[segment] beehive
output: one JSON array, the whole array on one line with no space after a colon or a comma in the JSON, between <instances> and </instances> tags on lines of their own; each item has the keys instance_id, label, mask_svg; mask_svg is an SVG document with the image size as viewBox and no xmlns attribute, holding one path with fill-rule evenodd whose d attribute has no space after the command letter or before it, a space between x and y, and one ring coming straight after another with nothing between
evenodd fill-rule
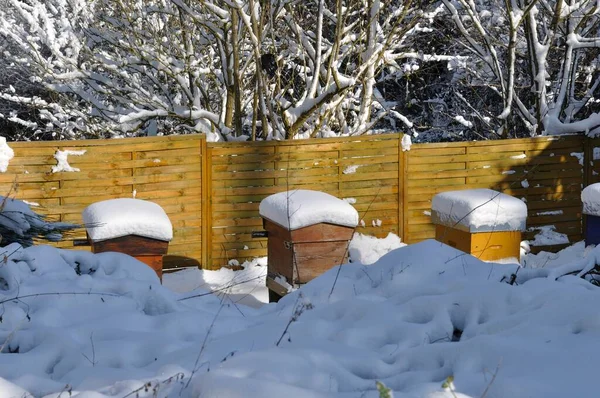
<instances>
[{"instance_id":1,"label":"beehive","mask_svg":"<svg viewBox=\"0 0 600 398\"><path fill-rule=\"evenodd\" d=\"M331 195L319 191L295 190L272 195L261 202L260 213L263 218L263 226L268 236L268 270L267 285L270 291L270 299L274 301L288 291L277 281L283 277L287 285L291 286L306 283L333 267L348 262L348 246L358 221L358 213L350 204Z\"/></svg>"},{"instance_id":2,"label":"beehive","mask_svg":"<svg viewBox=\"0 0 600 398\"><path fill-rule=\"evenodd\" d=\"M172 226L168 217L160 206L152 202L135 199L123 198L96 202L85 209L82 216L87 232L88 239L94 253L113 251L127 254L145 263L155 271L158 276L162 281L163 257L168 251L169 241L173 238Z\"/></svg>"},{"instance_id":3,"label":"beehive","mask_svg":"<svg viewBox=\"0 0 600 398\"><path fill-rule=\"evenodd\" d=\"M520 258L520 251L521 233L525 228L527 209L526 205L520 200L499 192L487 189L474 189L468 190L443 192L433 197L431 219L436 226L436 240L449 245L483 260L497 260L507 258Z\"/></svg>"}]
</instances>

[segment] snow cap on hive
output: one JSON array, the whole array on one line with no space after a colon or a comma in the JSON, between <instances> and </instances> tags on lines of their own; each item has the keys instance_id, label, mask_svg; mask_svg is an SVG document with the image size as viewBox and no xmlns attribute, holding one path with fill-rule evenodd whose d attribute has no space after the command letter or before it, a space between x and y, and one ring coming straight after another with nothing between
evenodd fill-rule
<instances>
[{"instance_id":1,"label":"snow cap on hive","mask_svg":"<svg viewBox=\"0 0 600 398\"><path fill-rule=\"evenodd\" d=\"M510 231L525 230L527 211L527 206L523 201L508 195L489 189L469 189L471 190L451 191L436 194L432 201L432 223L438 224L470 232Z\"/></svg>"},{"instance_id":2,"label":"snow cap on hive","mask_svg":"<svg viewBox=\"0 0 600 398\"><path fill-rule=\"evenodd\" d=\"M100 241L130 235L134 235L166 241L170 241L173 236L172 224L164 210L156 203L137 199L125 198L119 198L97 202L89 206L84 210L82 215L89 237L92 241Z\"/></svg>"},{"instance_id":3,"label":"snow cap on hive","mask_svg":"<svg viewBox=\"0 0 600 398\"><path fill-rule=\"evenodd\" d=\"M308 190L292 190L275 194L268 197L261 201L259 208L259 212L261 216L272 221L289 230L293 230L320 223L326 223L351 227L356 227L358 224L358 213L354 207L345 201L323 192Z\"/></svg>"},{"instance_id":4,"label":"snow cap on hive","mask_svg":"<svg viewBox=\"0 0 600 398\"><path fill-rule=\"evenodd\" d=\"M589 215L600 216L600 183L594 183L584 188L581 194L581 199L583 203L583 214Z\"/></svg>"}]
</instances>

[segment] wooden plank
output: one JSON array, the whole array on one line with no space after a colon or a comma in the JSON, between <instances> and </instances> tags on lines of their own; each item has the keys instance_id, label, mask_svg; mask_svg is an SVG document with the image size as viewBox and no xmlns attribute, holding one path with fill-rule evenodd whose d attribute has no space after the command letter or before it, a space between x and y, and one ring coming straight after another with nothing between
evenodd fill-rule
<instances>
[{"instance_id":1,"label":"wooden plank","mask_svg":"<svg viewBox=\"0 0 600 398\"><path fill-rule=\"evenodd\" d=\"M168 214L169 217L172 224L173 228L194 227L201 227L203 223L201 217L198 215L191 219L189 215L173 214Z\"/></svg>"},{"instance_id":2,"label":"wooden plank","mask_svg":"<svg viewBox=\"0 0 600 398\"><path fill-rule=\"evenodd\" d=\"M170 157L177 157L186 156L197 157L199 151L198 147L192 147L190 148L177 149L169 150L158 150L142 152L136 152L138 156L138 159L159 159Z\"/></svg>"},{"instance_id":3,"label":"wooden plank","mask_svg":"<svg viewBox=\"0 0 600 398\"><path fill-rule=\"evenodd\" d=\"M198 158L198 162L194 164L188 164L172 166L159 166L149 167L135 168L134 172L134 176L152 175L165 174L176 174L194 172L200 172L201 168L200 163Z\"/></svg>"},{"instance_id":4,"label":"wooden plank","mask_svg":"<svg viewBox=\"0 0 600 398\"><path fill-rule=\"evenodd\" d=\"M211 152L212 156L218 157L229 156L239 156L247 154L251 154L256 155L256 154L269 155L275 154L275 145L264 145L258 146L254 144L249 145L241 146L223 146L219 147L211 145Z\"/></svg>"},{"instance_id":5,"label":"wooden plank","mask_svg":"<svg viewBox=\"0 0 600 398\"><path fill-rule=\"evenodd\" d=\"M177 135L154 137L140 137L130 138L108 139L94 139L71 141L42 141L20 142L11 142L9 146L16 148L42 148L47 147L54 148L59 143L63 143L67 142L72 146L76 147L95 146L126 146L143 144L148 143L155 143L160 145L162 143L176 141L197 141L205 139L205 134L189 134L187 135Z\"/></svg>"},{"instance_id":6,"label":"wooden plank","mask_svg":"<svg viewBox=\"0 0 600 398\"><path fill-rule=\"evenodd\" d=\"M257 249L267 249L267 239L262 239L260 240L248 238L247 240L243 241L229 240L225 239L217 242L216 240L212 243L218 243L218 246L227 250L232 249L238 250L240 251L244 250Z\"/></svg>"},{"instance_id":7,"label":"wooden plank","mask_svg":"<svg viewBox=\"0 0 600 398\"><path fill-rule=\"evenodd\" d=\"M438 179L424 180L414 180L409 177L407 184L407 188L411 190L415 187L426 187L449 186L457 186L465 185L465 177L449 178ZM450 188L453 189L459 189L457 188Z\"/></svg>"},{"instance_id":8,"label":"wooden plank","mask_svg":"<svg viewBox=\"0 0 600 398\"><path fill-rule=\"evenodd\" d=\"M275 168L275 161L264 161L260 163L234 164L236 163L228 164L211 164L211 170L215 173L223 173L227 172L230 173L234 173L248 171L269 171L279 169L283 167ZM310 160L311 165L315 160Z\"/></svg>"},{"instance_id":9,"label":"wooden plank","mask_svg":"<svg viewBox=\"0 0 600 398\"><path fill-rule=\"evenodd\" d=\"M505 144L499 141L497 145L488 145L484 146L472 145L467 146L467 153L480 154L487 154L497 152L529 151L549 151L581 148L581 142L565 141L540 141L538 142L527 142L509 143Z\"/></svg>"},{"instance_id":10,"label":"wooden plank","mask_svg":"<svg viewBox=\"0 0 600 398\"><path fill-rule=\"evenodd\" d=\"M396 184L392 185L388 185L378 186L375 190L370 187L365 187L361 188L353 187L346 188L343 186L340 187L340 197L354 197L356 198L366 196L374 195L378 196L392 194L396 194L400 191L396 181Z\"/></svg>"},{"instance_id":11,"label":"wooden plank","mask_svg":"<svg viewBox=\"0 0 600 398\"><path fill-rule=\"evenodd\" d=\"M406 240L404 240L405 243L410 244L416 243L423 240L430 239L434 239L435 237L435 228L433 224L432 224L430 230L417 232L408 232Z\"/></svg>"},{"instance_id":12,"label":"wooden plank","mask_svg":"<svg viewBox=\"0 0 600 398\"><path fill-rule=\"evenodd\" d=\"M398 176L398 170L392 170L394 171L371 172L359 173L361 172L342 174L340 182L362 181L366 181L376 179L382 179L380 180L389 179L393 179L397 180Z\"/></svg>"},{"instance_id":13,"label":"wooden plank","mask_svg":"<svg viewBox=\"0 0 600 398\"><path fill-rule=\"evenodd\" d=\"M508 158L489 159L476 161L471 161L470 164L471 168L475 169L487 167L514 167L519 166L536 167L536 168L551 164L560 167L570 168L568 167L576 168L577 166L581 167L576 158L569 156L550 156L546 157L512 159Z\"/></svg>"},{"instance_id":14,"label":"wooden plank","mask_svg":"<svg viewBox=\"0 0 600 398\"><path fill-rule=\"evenodd\" d=\"M518 138L495 140L489 140L469 142L469 145L474 146L491 146L502 145L503 143L508 145L513 144L526 143L524 144L532 145L536 143L551 142L559 143L562 142L568 143L569 142L577 142L581 140L581 136L576 135L568 136L560 135L562 136L543 136L524 138Z\"/></svg>"},{"instance_id":15,"label":"wooden plank","mask_svg":"<svg viewBox=\"0 0 600 398\"><path fill-rule=\"evenodd\" d=\"M144 192L164 190L175 190L192 188L201 186L201 179L182 179L184 180L173 181L169 182L169 181L154 183L140 183L136 184L135 188L138 193Z\"/></svg>"},{"instance_id":16,"label":"wooden plank","mask_svg":"<svg viewBox=\"0 0 600 398\"><path fill-rule=\"evenodd\" d=\"M372 193L381 194L385 192L384 189L393 189L395 186L397 188L398 178L390 178L388 179L374 180L352 181L340 181L340 193L344 190L350 190L359 189L372 188ZM341 196L345 197L348 195L341 193Z\"/></svg>"},{"instance_id":17,"label":"wooden plank","mask_svg":"<svg viewBox=\"0 0 600 398\"><path fill-rule=\"evenodd\" d=\"M425 179L429 180L434 179L443 179L459 177L491 176L503 178L513 175L527 175L526 170L521 167L505 167L501 168L491 168L469 169L464 169L441 171L418 172L412 171L410 177L413 180Z\"/></svg>"},{"instance_id":18,"label":"wooden plank","mask_svg":"<svg viewBox=\"0 0 600 398\"><path fill-rule=\"evenodd\" d=\"M0 173L0 183L10 183L16 180L18 183L31 182L59 181L78 180L92 180L102 178L117 178L131 176L131 171L126 169L124 170L107 170L92 172L51 173L34 173L20 174L17 176L10 174Z\"/></svg>"},{"instance_id":19,"label":"wooden plank","mask_svg":"<svg viewBox=\"0 0 600 398\"><path fill-rule=\"evenodd\" d=\"M242 226L247 226L260 228L263 224L263 221L261 217L257 215L258 216L252 218L248 217L247 218L239 217L234 218L230 217L218 219L215 218L212 223L213 227L226 227L233 226L237 227Z\"/></svg>"},{"instance_id":20,"label":"wooden plank","mask_svg":"<svg viewBox=\"0 0 600 398\"><path fill-rule=\"evenodd\" d=\"M573 180L580 181L583 179L582 169L565 169L567 170L562 170L558 173L555 171L549 171L535 170L526 174L529 181L546 180L555 180L559 179L565 181Z\"/></svg>"},{"instance_id":21,"label":"wooden plank","mask_svg":"<svg viewBox=\"0 0 600 398\"><path fill-rule=\"evenodd\" d=\"M571 172L565 172L566 176L564 177L556 177L557 173L541 173L536 175L536 173L521 175L491 176L485 176L467 177L466 182L468 184L476 184L487 185L499 182L510 182L512 186L517 187L521 185L521 181L527 180L530 186L537 185L536 184L549 186L571 184L579 184L583 182L583 177L579 171L575 173Z\"/></svg>"},{"instance_id":22,"label":"wooden plank","mask_svg":"<svg viewBox=\"0 0 600 398\"><path fill-rule=\"evenodd\" d=\"M411 149L411 153L408 159L408 165L410 169L413 165L428 164L426 165L435 164L449 164L465 162L469 161L474 159L470 155L462 154L455 154L446 156L442 155L432 156L427 156L424 154L418 157L413 155Z\"/></svg>"},{"instance_id":23,"label":"wooden plank","mask_svg":"<svg viewBox=\"0 0 600 398\"><path fill-rule=\"evenodd\" d=\"M227 249L215 247L211 252L212 260L211 266L218 269L223 265L227 264L229 260L234 259L251 259L257 257L263 257L267 255L267 249L251 249L245 250L231 249Z\"/></svg>"},{"instance_id":24,"label":"wooden plank","mask_svg":"<svg viewBox=\"0 0 600 398\"><path fill-rule=\"evenodd\" d=\"M420 172L433 172L453 170L464 170L466 167L466 162L455 162L453 163L428 163L414 164L410 165L411 173Z\"/></svg>"},{"instance_id":25,"label":"wooden plank","mask_svg":"<svg viewBox=\"0 0 600 398\"><path fill-rule=\"evenodd\" d=\"M158 201L162 199L167 199L171 198L174 200L189 200L185 197L199 197L200 191L200 187L193 187L195 188L186 189L159 191L137 192L136 198L145 200ZM87 195L87 193L79 196L67 197L63 197L63 199L65 204L81 204L86 206L95 202L104 200L113 199L115 195Z\"/></svg>"},{"instance_id":26,"label":"wooden plank","mask_svg":"<svg viewBox=\"0 0 600 398\"><path fill-rule=\"evenodd\" d=\"M247 180L288 177L293 178L327 175L337 175L337 167L333 168L319 168L296 170L291 169L285 170L263 170L251 171L229 172L223 172L213 171L213 178L217 181L234 179L240 181L240 183Z\"/></svg>"},{"instance_id":27,"label":"wooden plank","mask_svg":"<svg viewBox=\"0 0 600 398\"><path fill-rule=\"evenodd\" d=\"M209 142L208 144L209 148L232 147L241 147L250 145L259 147L262 146L270 146L274 145L284 147L293 146L293 147L305 145L313 145L315 140L305 139L296 139L298 140L275 141L233 142ZM346 137L319 138L318 141L325 143L332 143L363 142L376 141L399 140L399 133L391 133L389 134L384 134L366 135Z\"/></svg>"},{"instance_id":28,"label":"wooden plank","mask_svg":"<svg viewBox=\"0 0 600 398\"><path fill-rule=\"evenodd\" d=\"M296 160L312 160L313 162L317 162L321 159L328 159L337 155L337 151L330 151L328 152L321 152L317 154L305 153L299 153L293 152L274 155L258 155L254 154L242 156L212 156L211 161L211 165L235 165L235 166L243 164L259 164L267 162L280 162L276 167L284 168ZM261 169L257 165L256 169Z\"/></svg>"},{"instance_id":29,"label":"wooden plank","mask_svg":"<svg viewBox=\"0 0 600 398\"><path fill-rule=\"evenodd\" d=\"M160 140L155 142L140 143L136 143L129 145L123 143L119 145L70 145L76 141L64 141L61 145L57 145L57 150L66 151L64 150L85 151L85 153L81 155L73 155L69 156L69 159L77 157L81 157L96 156L100 154L107 154L123 152L132 152L133 150L140 153L147 152L154 152L168 150L195 149L200 145L198 141L194 140L174 141L164 141Z\"/></svg>"},{"instance_id":30,"label":"wooden plank","mask_svg":"<svg viewBox=\"0 0 600 398\"><path fill-rule=\"evenodd\" d=\"M201 176L200 172L186 172L171 174L157 174L134 176L117 177L109 179L79 180L63 180L60 188L87 188L93 186L116 186L160 183L165 182L180 181L199 180Z\"/></svg>"},{"instance_id":31,"label":"wooden plank","mask_svg":"<svg viewBox=\"0 0 600 398\"><path fill-rule=\"evenodd\" d=\"M344 150L339 157L346 159L357 159L373 157L378 158L388 158L397 156L398 152L398 148L387 146L381 148L369 149Z\"/></svg>"},{"instance_id":32,"label":"wooden plank","mask_svg":"<svg viewBox=\"0 0 600 398\"><path fill-rule=\"evenodd\" d=\"M528 210L533 211L535 210L540 211L545 211L557 209L568 208L572 207L581 208L582 204L578 194L574 194L572 198L561 199L553 200L541 200L533 199L530 197L528 198L527 203Z\"/></svg>"}]
</instances>

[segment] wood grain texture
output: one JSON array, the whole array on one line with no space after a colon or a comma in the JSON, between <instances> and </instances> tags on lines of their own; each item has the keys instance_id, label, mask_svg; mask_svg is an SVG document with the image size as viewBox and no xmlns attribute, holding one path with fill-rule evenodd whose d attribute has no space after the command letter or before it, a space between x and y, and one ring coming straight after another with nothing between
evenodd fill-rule
<instances>
[{"instance_id":1,"label":"wood grain texture","mask_svg":"<svg viewBox=\"0 0 600 398\"><path fill-rule=\"evenodd\" d=\"M174 237L169 250L175 254L200 253L201 237L201 194L202 161L201 144L206 142L203 135L119 139L115 140L95 140L9 143L15 154L6 173L0 174L0 181L5 187L5 193L33 204L32 209L52 220L82 224L81 213L89 205L98 201L119 198L136 198L154 201L164 208L174 227ZM69 165L80 170L75 172L53 172L52 167L58 163L53 155L59 150L85 151L82 155L68 155ZM73 240L85 237L85 228L81 227L55 246L63 248L73 248Z\"/></svg>"}]
</instances>

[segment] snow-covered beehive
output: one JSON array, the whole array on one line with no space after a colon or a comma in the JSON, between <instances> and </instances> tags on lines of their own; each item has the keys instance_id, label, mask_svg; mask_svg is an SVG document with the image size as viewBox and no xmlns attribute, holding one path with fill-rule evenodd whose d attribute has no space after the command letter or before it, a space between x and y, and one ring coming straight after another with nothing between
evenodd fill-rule
<instances>
[{"instance_id":1,"label":"snow-covered beehive","mask_svg":"<svg viewBox=\"0 0 600 398\"><path fill-rule=\"evenodd\" d=\"M484 260L495 260L505 258L520 258L521 231L525 231L527 208L523 201L505 194L489 189L473 189L466 190L445 192L435 195L432 201L432 221L436 226L436 239L451 246Z\"/></svg>"},{"instance_id":2,"label":"snow-covered beehive","mask_svg":"<svg viewBox=\"0 0 600 398\"><path fill-rule=\"evenodd\" d=\"M89 206L84 210L82 215L92 249L94 253L106 252L111 251L124 253L132 256L150 266L162 280L163 257L167 252L169 243L174 235L171 223L166 213L157 203L137 199L123 198L97 202Z\"/></svg>"},{"instance_id":3,"label":"snow-covered beehive","mask_svg":"<svg viewBox=\"0 0 600 398\"><path fill-rule=\"evenodd\" d=\"M584 229L584 235L585 245L596 245L600 244L600 183L595 183L584 188L581 194L581 199L583 203L583 209L582 213Z\"/></svg>"},{"instance_id":4,"label":"snow-covered beehive","mask_svg":"<svg viewBox=\"0 0 600 398\"><path fill-rule=\"evenodd\" d=\"M268 235L268 271L267 286L269 287L270 301L275 301L287 292L285 286L306 283L331 268L347 261L348 245L358 221L358 213L350 204L324 192L305 190L292 190L268 196L260 203L259 212L263 219L263 226ZM283 277L287 283L282 283Z\"/></svg>"}]
</instances>

